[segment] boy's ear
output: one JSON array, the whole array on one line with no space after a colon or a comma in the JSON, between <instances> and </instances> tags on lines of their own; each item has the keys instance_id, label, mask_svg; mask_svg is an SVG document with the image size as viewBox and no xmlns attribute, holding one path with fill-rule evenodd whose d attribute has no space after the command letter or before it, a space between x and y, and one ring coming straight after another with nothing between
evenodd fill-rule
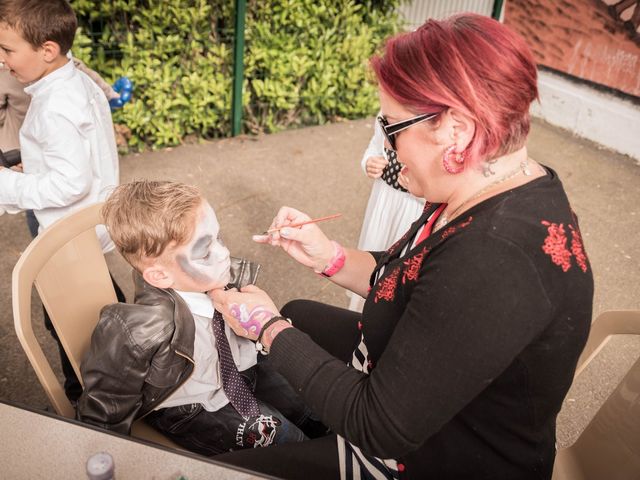
<instances>
[{"instance_id":1,"label":"boy's ear","mask_svg":"<svg viewBox=\"0 0 640 480\"><path fill-rule=\"evenodd\" d=\"M153 264L143 269L142 274L144 280L151 285L161 289L165 289L170 288L173 284L173 278L170 273L166 270L159 264Z\"/></svg>"},{"instance_id":2,"label":"boy's ear","mask_svg":"<svg viewBox=\"0 0 640 480\"><path fill-rule=\"evenodd\" d=\"M47 62L52 62L58 58L61 53L60 45L56 42L48 40L42 44L41 48L43 52L44 60Z\"/></svg>"}]
</instances>

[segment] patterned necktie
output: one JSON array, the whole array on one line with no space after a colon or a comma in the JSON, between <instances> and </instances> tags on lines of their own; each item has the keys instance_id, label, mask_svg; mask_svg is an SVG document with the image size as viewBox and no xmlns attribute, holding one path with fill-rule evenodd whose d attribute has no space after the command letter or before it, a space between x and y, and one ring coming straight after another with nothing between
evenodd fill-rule
<instances>
[{"instance_id":1,"label":"patterned necktie","mask_svg":"<svg viewBox=\"0 0 640 480\"><path fill-rule=\"evenodd\" d=\"M219 358L223 389L233 407L245 420L250 417L254 417L260 415L260 413L257 401L245 379L241 376L236 367L225 332L225 323L222 315L215 310L212 322L214 336L216 340L216 345Z\"/></svg>"}]
</instances>

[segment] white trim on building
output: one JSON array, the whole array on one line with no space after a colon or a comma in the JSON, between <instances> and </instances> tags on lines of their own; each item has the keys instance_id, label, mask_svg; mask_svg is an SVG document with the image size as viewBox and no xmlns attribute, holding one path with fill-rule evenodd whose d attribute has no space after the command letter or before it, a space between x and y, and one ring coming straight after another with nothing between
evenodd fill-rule
<instances>
[{"instance_id":1,"label":"white trim on building","mask_svg":"<svg viewBox=\"0 0 640 480\"><path fill-rule=\"evenodd\" d=\"M530 110L531 114L554 125L568 130L579 136L593 141L613 150L630 156L640 162L640 107L632 102L615 95L602 92L589 86L571 80L561 75L547 71L539 71L539 78L538 82L540 103L534 101Z\"/></svg>"}]
</instances>

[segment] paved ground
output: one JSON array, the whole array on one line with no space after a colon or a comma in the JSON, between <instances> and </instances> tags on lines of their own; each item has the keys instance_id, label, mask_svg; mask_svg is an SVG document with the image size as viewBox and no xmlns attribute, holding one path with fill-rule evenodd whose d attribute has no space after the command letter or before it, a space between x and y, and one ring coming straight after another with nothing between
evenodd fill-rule
<instances>
[{"instance_id":1,"label":"paved ground","mask_svg":"<svg viewBox=\"0 0 640 480\"><path fill-rule=\"evenodd\" d=\"M279 305L292 298L306 297L345 306L349 300L341 289L297 266L279 251L252 243L251 234L263 231L269 224L278 207L284 204L297 207L314 217L341 211L342 218L322 225L326 233L347 245L356 245L371 183L359 169L359 160L372 133L372 120L368 119L284 132L268 136L236 138L123 157L120 162L122 182L140 178L173 179L199 185L216 209L226 241L234 254L254 258L265 266L258 285L268 290ZM640 166L628 157L617 155L542 123L534 123L528 146L532 157L555 168L561 176L580 220L586 248L591 260L596 281L594 315L609 309L640 309ZM0 295L0 399L45 408L47 400L15 337L11 315L10 282L12 268L29 239L23 215L9 216L0 217L0 284L5 287ZM558 423L559 441L562 446L572 441L625 368L634 361L640 351L640 340L622 337L606 350L602 361L587 371L569 394ZM126 264L120 262L115 275L131 299L130 277ZM35 324L49 356L57 363L55 346L36 318Z\"/></svg>"}]
</instances>

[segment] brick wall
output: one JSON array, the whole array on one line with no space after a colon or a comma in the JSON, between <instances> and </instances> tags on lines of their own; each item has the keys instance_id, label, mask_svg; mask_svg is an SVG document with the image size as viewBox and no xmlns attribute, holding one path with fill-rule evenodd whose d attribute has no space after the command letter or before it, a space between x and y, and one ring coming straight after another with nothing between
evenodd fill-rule
<instances>
[{"instance_id":1,"label":"brick wall","mask_svg":"<svg viewBox=\"0 0 640 480\"><path fill-rule=\"evenodd\" d=\"M599 0L506 0L504 22L522 35L532 48L538 64L636 96L640 98L640 46L625 29L621 21L617 21L607 12L607 2Z\"/></svg>"}]
</instances>

